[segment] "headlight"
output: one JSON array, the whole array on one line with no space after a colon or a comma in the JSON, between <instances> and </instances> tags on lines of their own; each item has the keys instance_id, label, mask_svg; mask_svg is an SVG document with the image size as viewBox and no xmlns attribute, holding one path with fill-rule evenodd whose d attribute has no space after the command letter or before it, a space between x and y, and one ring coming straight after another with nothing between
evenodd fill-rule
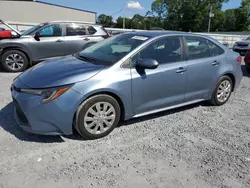
<instances>
[{"instance_id":1,"label":"headlight","mask_svg":"<svg viewBox=\"0 0 250 188\"><path fill-rule=\"evenodd\" d=\"M21 92L33 95L37 95L42 97L41 103L47 103L57 98L67 91L68 90L69 90L71 86L67 86L58 88L40 89L22 89L20 90Z\"/></svg>"}]
</instances>

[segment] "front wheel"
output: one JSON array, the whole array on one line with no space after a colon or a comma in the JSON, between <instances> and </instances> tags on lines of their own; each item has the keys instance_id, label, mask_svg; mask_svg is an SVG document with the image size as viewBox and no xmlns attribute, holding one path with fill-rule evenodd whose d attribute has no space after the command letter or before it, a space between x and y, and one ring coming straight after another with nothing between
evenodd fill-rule
<instances>
[{"instance_id":1,"label":"front wheel","mask_svg":"<svg viewBox=\"0 0 250 188\"><path fill-rule=\"evenodd\" d=\"M231 95L233 87L232 79L228 76L224 76L222 77L221 77L217 84L217 85L213 93L212 97L210 101L211 104L218 106L225 104L229 99Z\"/></svg>"},{"instance_id":2,"label":"front wheel","mask_svg":"<svg viewBox=\"0 0 250 188\"><path fill-rule=\"evenodd\" d=\"M88 99L80 105L77 111L76 116L76 120L75 127L78 132L84 137L88 139L97 139L103 137L107 135L118 125L120 118L121 112L119 104L114 98L108 95L102 94L101 95L97 95L92 97Z\"/></svg>"},{"instance_id":3,"label":"front wheel","mask_svg":"<svg viewBox=\"0 0 250 188\"><path fill-rule=\"evenodd\" d=\"M27 56L22 52L17 50L9 50L5 52L4 52L1 59L1 62L4 69L9 72L19 72L23 71L27 68L29 64Z\"/></svg>"}]
</instances>

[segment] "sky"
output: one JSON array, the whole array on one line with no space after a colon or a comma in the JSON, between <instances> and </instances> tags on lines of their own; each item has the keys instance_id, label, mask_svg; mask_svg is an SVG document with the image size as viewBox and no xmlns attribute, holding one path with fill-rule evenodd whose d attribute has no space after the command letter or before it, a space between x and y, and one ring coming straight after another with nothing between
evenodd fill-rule
<instances>
[{"instance_id":1,"label":"sky","mask_svg":"<svg viewBox=\"0 0 250 188\"><path fill-rule=\"evenodd\" d=\"M128 0L39 0L41 1L64 6L81 9L97 12L97 16L103 13L107 15L111 15L115 18L120 17L118 16L123 16L123 11L119 11L124 7L129 7L129 9L130 10L126 9L125 14L126 17L131 17L135 14L138 13L144 15L147 11L151 9L151 5L153 1L154 0L136 0L132 1ZM230 0L229 2L223 5L223 10L232 8L236 8L240 6L241 0Z\"/></svg>"}]
</instances>

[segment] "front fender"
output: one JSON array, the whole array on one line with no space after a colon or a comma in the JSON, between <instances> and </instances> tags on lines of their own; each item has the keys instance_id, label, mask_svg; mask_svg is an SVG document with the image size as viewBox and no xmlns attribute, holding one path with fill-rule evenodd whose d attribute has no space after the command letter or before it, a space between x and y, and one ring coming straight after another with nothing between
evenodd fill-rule
<instances>
[{"instance_id":1,"label":"front fender","mask_svg":"<svg viewBox=\"0 0 250 188\"><path fill-rule=\"evenodd\" d=\"M26 45L21 45L17 43L13 43L7 44L9 43L2 45L0 47L1 51L0 49L0 55L3 55L4 52L8 50L17 50L21 51L26 54L26 55L28 58L31 64L32 58L32 54L28 47L24 46Z\"/></svg>"}]
</instances>

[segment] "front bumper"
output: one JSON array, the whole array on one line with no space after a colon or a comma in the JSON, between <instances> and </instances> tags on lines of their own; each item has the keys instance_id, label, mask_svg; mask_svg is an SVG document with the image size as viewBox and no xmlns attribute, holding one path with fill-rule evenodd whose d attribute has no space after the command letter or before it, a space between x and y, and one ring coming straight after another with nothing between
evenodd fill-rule
<instances>
[{"instance_id":1,"label":"front bumper","mask_svg":"<svg viewBox=\"0 0 250 188\"><path fill-rule=\"evenodd\" d=\"M33 95L22 93L15 89L11 89L11 91L15 107L14 110L14 117L17 123L20 127L26 131L37 134L48 135L69 135L73 133L72 128L73 121L76 110L83 97L81 94L71 88L71 89L66 92L62 95L56 99L46 104L40 104L41 98L42 97ZM20 81L17 80L13 83L20 86Z\"/></svg>"}]
</instances>

